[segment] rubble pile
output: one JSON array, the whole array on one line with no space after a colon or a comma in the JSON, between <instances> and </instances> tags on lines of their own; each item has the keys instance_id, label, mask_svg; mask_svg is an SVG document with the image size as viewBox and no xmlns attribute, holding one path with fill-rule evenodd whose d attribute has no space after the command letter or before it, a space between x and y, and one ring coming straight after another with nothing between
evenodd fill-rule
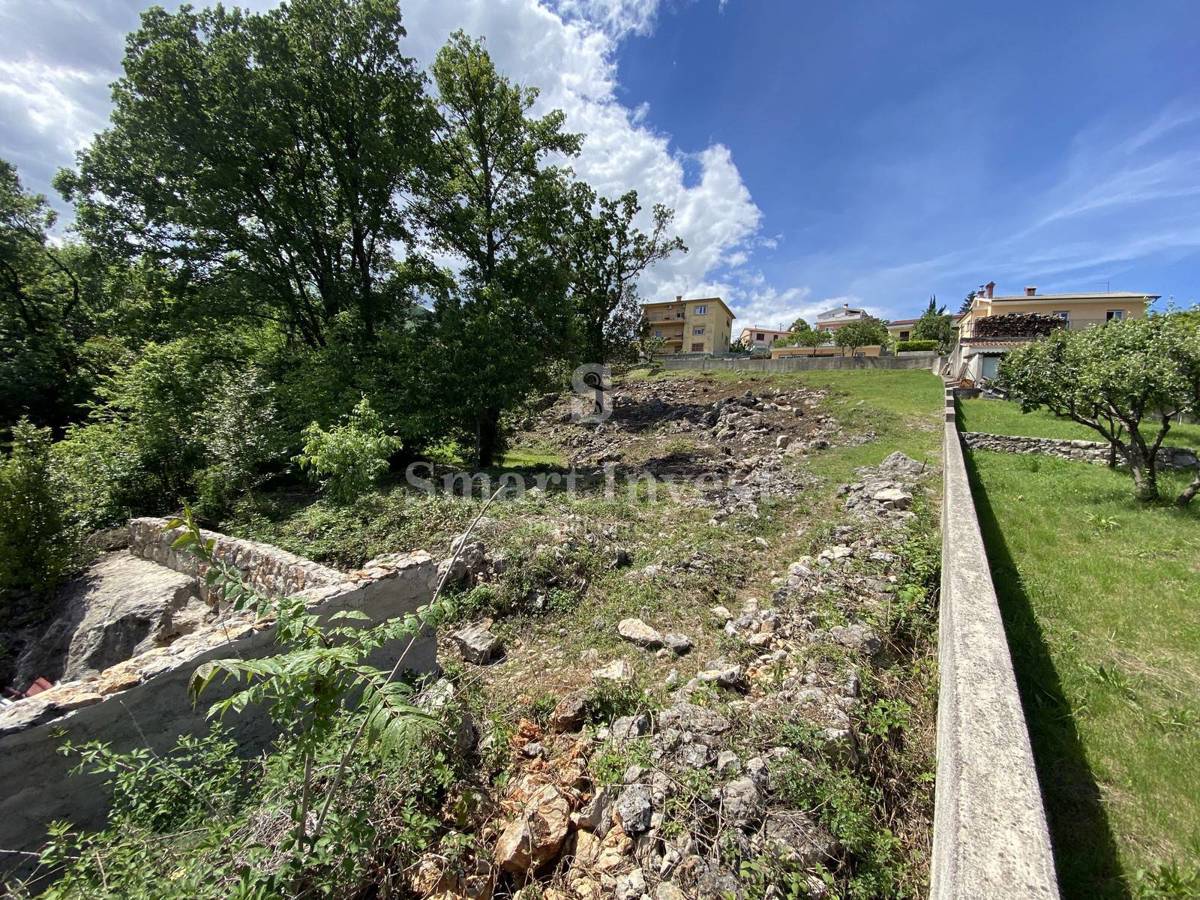
<instances>
[{"instance_id":1,"label":"rubble pile","mask_svg":"<svg viewBox=\"0 0 1200 900\"><path fill-rule=\"evenodd\" d=\"M888 664L887 637L876 630L896 586L899 558L895 550L926 466L896 453L878 466L858 471L860 481L844 486L847 508L860 519L832 530L826 547L794 561L772 584L771 605L751 599L735 614L723 605L711 608L707 626L723 635L730 658L703 659L692 677L683 679L673 670L665 679L668 701L660 710L643 709L598 722L583 690L562 695L542 726L523 720L510 742L513 765L495 817L480 836L487 853L446 866L446 854L428 853L412 878L419 895L489 900L493 895L571 900L658 900L746 898L742 863L765 859L787 868L810 897L830 896L826 877L855 863L823 822L820 809L800 808L780 790L782 773L808 770L823 759L840 768L859 765L860 686L869 669ZM636 652L674 658L693 649L692 639L629 616L616 624L617 635ZM619 657L593 670L594 682L631 680L632 667ZM791 722L815 736L811 744L782 746L779 731Z\"/></svg>"}]
</instances>

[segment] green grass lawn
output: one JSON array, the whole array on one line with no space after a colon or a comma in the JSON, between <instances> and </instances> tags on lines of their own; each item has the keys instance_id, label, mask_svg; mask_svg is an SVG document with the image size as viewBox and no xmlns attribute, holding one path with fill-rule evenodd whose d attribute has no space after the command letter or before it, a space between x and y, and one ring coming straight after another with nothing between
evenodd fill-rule
<instances>
[{"instance_id":1,"label":"green grass lawn","mask_svg":"<svg viewBox=\"0 0 1200 900\"><path fill-rule=\"evenodd\" d=\"M1101 440L1100 435L1092 429L1067 419L1060 419L1044 409L1022 414L1019 405L1007 401L979 399L959 400L959 423L962 430L1009 435L1066 439ZM1169 445L1200 449L1200 424L1174 423L1163 443Z\"/></svg>"},{"instance_id":2,"label":"green grass lawn","mask_svg":"<svg viewBox=\"0 0 1200 900\"><path fill-rule=\"evenodd\" d=\"M1180 511L1166 503L1149 507L1132 501L1129 474L1104 467L1043 457L977 451L968 455L975 497L1014 660L1047 807L1064 897L1200 896L1200 879L1184 884L1200 856L1200 508ZM1011 405L990 401L967 401L964 416L975 429L997 431L996 423L1022 421ZM1164 494L1177 493L1186 479L1180 474L1163 475Z\"/></svg>"}]
</instances>

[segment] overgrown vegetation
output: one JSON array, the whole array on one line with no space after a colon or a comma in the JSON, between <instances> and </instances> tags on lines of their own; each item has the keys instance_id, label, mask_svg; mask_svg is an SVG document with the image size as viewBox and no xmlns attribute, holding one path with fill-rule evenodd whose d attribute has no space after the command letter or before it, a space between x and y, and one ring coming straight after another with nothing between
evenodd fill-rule
<instances>
[{"instance_id":1,"label":"overgrown vegetation","mask_svg":"<svg viewBox=\"0 0 1200 900\"><path fill-rule=\"evenodd\" d=\"M54 515L87 532L135 514L164 512L187 498L208 522L225 515L257 484L296 482L305 466L342 502L363 491L400 452L457 445L482 467L501 460L511 412L533 394L565 385L576 364L628 358L638 340L636 280L646 266L685 249L670 232L672 210L655 206L650 233L639 231L637 193L607 199L579 180L560 162L576 154L585 136L566 132L561 111L534 116L535 88L515 85L496 69L483 43L457 32L425 74L403 52L407 43L397 0L299 0L260 14L224 7L147 10L128 41L110 123L55 182L75 209L74 229L65 244L49 239L55 218L45 198L24 190L12 165L0 162L0 431L6 439L20 417L53 430Z\"/></svg>"}]
</instances>

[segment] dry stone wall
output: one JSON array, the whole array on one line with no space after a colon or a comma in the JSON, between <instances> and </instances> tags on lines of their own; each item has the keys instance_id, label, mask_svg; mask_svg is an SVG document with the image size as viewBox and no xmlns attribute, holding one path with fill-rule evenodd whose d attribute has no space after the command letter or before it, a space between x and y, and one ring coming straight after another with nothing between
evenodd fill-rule
<instances>
[{"instance_id":1,"label":"dry stone wall","mask_svg":"<svg viewBox=\"0 0 1200 900\"><path fill-rule=\"evenodd\" d=\"M235 656L251 659L274 652L274 624L255 621L250 614L226 614L204 627L80 679L64 682L0 710L0 783L6 787L0 799L0 848L31 851L42 845L47 822L62 818L84 828L102 825L110 800L99 778L69 774L76 762L57 752L63 741L104 741L120 752L143 746L164 753L183 734L197 734L207 730L206 709L233 689L214 686L194 708L186 690L193 671L206 660ZM438 568L427 553L392 554L351 573L342 573L266 545L205 532L216 541L217 555L240 569L256 585L305 597L310 607L325 617L344 610L364 611L374 622L406 614L431 600ZM168 530L163 519L138 519L131 522L131 552L199 579L202 573L195 560L169 548L179 531ZM225 718L244 748L262 747L273 735L272 723L260 709ZM406 652L404 669L422 673L436 671L436 636L428 631ZM398 642L377 651L371 663L391 667L407 642Z\"/></svg>"},{"instance_id":2,"label":"dry stone wall","mask_svg":"<svg viewBox=\"0 0 1200 900\"><path fill-rule=\"evenodd\" d=\"M1034 453L1096 464L1107 464L1110 457L1110 449L1107 443L1079 440L1068 440L1004 435L976 432L962 432L963 443L969 448L1012 453ZM1199 463L1196 452L1188 448L1161 447L1158 452L1158 465L1160 469L1195 469Z\"/></svg>"}]
</instances>

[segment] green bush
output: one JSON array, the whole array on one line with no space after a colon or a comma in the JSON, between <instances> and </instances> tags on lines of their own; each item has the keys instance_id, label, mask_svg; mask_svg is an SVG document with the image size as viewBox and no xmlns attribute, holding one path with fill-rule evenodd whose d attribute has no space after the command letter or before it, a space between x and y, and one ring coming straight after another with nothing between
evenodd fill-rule
<instances>
[{"instance_id":1,"label":"green bush","mask_svg":"<svg viewBox=\"0 0 1200 900\"><path fill-rule=\"evenodd\" d=\"M901 340L896 343L896 352L917 351L932 351L937 349L939 343L935 340Z\"/></svg>"},{"instance_id":2,"label":"green bush","mask_svg":"<svg viewBox=\"0 0 1200 900\"><path fill-rule=\"evenodd\" d=\"M52 450L54 469L60 478L64 503L73 520L86 532L117 525L128 519L141 504L147 492L148 479L137 447L123 426L115 422L98 422L82 426L70 426L63 440L54 444Z\"/></svg>"},{"instance_id":3,"label":"green bush","mask_svg":"<svg viewBox=\"0 0 1200 900\"><path fill-rule=\"evenodd\" d=\"M63 492L52 463L50 429L36 427L23 417L14 427L10 455L0 466L0 590L30 590L41 595L50 592L77 561L80 545L77 532L64 513Z\"/></svg>"},{"instance_id":4,"label":"green bush","mask_svg":"<svg viewBox=\"0 0 1200 900\"><path fill-rule=\"evenodd\" d=\"M282 455L286 436L278 425L272 385L255 368L228 374L209 392L210 400L197 414L196 424L206 466L196 474L196 485L202 513L213 516L226 512L236 497L262 481L272 462Z\"/></svg>"},{"instance_id":5,"label":"green bush","mask_svg":"<svg viewBox=\"0 0 1200 900\"><path fill-rule=\"evenodd\" d=\"M403 446L400 439L387 434L380 416L372 408L367 398L363 397L343 422L327 430L314 421L304 431L305 444L302 452L295 457L296 461L318 479L331 498L339 502L348 502L370 488L388 468L389 457Z\"/></svg>"}]
</instances>

